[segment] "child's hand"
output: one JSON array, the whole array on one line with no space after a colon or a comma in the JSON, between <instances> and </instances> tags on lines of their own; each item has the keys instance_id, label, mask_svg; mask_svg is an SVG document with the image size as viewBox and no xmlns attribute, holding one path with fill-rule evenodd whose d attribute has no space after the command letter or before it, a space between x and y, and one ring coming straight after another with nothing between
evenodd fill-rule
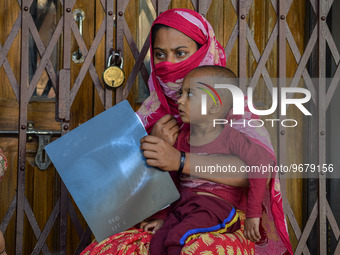
<instances>
[{"instance_id":1,"label":"child's hand","mask_svg":"<svg viewBox=\"0 0 340 255\"><path fill-rule=\"evenodd\" d=\"M153 219L155 220L145 221L141 222L139 227L145 231L152 231L154 233L161 228L164 222L164 220L158 219Z\"/></svg>"},{"instance_id":2,"label":"child's hand","mask_svg":"<svg viewBox=\"0 0 340 255\"><path fill-rule=\"evenodd\" d=\"M257 242L260 240L261 236L259 230L260 218L246 218L244 225L244 236L249 240L253 242Z\"/></svg>"},{"instance_id":3,"label":"child's hand","mask_svg":"<svg viewBox=\"0 0 340 255\"><path fill-rule=\"evenodd\" d=\"M168 142L169 144L174 145L175 142L177 138L179 130L179 128L176 121L173 116L172 116L168 114L158 120L154 125L150 134L157 137L161 138Z\"/></svg>"},{"instance_id":4,"label":"child's hand","mask_svg":"<svg viewBox=\"0 0 340 255\"><path fill-rule=\"evenodd\" d=\"M141 144L140 148L143 150L143 156L147 159L146 162L149 166L157 167L165 171L177 171L180 165L181 153L171 145L163 139L153 136L149 135L144 137L140 140Z\"/></svg>"}]
</instances>

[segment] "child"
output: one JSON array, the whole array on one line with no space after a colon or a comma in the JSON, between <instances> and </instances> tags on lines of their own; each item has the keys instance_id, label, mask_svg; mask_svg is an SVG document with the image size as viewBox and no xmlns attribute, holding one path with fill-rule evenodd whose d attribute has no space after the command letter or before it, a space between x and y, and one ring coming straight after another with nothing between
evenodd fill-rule
<instances>
[{"instance_id":1,"label":"child","mask_svg":"<svg viewBox=\"0 0 340 255\"><path fill-rule=\"evenodd\" d=\"M6 171L7 165L7 161L2 150L0 148L0 183L3 178ZM7 255L5 247L5 241L3 235L3 234L0 230L0 255Z\"/></svg>"},{"instance_id":2,"label":"child","mask_svg":"<svg viewBox=\"0 0 340 255\"><path fill-rule=\"evenodd\" d=\"M180 188L181 198L175 204L170 214L164 223L160 220L155 220L142 225L146 230L153 226L157 230L151 242L150 249L150 254L179 254L183 245L197 234L216 231L220 233L233 232L240 228L240 223L234 207L241 209L246 211L245 229L244 233L247 238L255 242L260 239L259 226L262 209L262 204L268 176L259 176L263 178L249 179L250 184L247 203L243 195L243 189L229 186L202 179L195 178L188 175L182 174L180 178ZM235 75L228 69L218 66L201 66L193 70L185 77L181 91L181 96L178 100L179 115L184 123L190 123L190 136L179 133L177 147L189 153L210 154L232 154L237 156L248 165L267 165L271 163L266 150L250 140L228 125L219 125L213 126L213 119L225 119L232 107L232 96L228 89L216 89L221 101L214 94L214 100L207 95L207 115L201 115L201 95L210 91L211 96L215 93L210 89L216 84L230 84ZM155 160L150 152L154 153L158 150L146 141L142 140L142 147L145 157L149 160Z\"/></svg>"},{"instance_id":3,"label":"child","mask_svg":"<svg viewBox=\"0 0 340 255\"><path fill-rule=\"evenodd\" d=\"M5 241L2 233L0 230L0 255L7 255L5 247Z\"/></svg>"},{"instance_id":4,"label":"child","mask_svg":"<svg viewBox=\"0 0 340 255\"><path fill-rule=\"evenodd\" d=\"M5 156L2 150L0 148L0 183L4 177L7 167L7 161Z\"/></svg>"}]
</instances>

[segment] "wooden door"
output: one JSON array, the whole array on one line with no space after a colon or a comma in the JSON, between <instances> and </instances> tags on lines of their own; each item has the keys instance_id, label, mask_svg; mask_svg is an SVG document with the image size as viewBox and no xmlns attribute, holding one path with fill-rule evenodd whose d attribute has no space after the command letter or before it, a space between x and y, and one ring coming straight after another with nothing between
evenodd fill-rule
<instances>
[{"instance_id":1,"label":"wooden door","mask_svg":"<svg viewBox=\"0 0 340 255\"><path fill-rule=\"evenodd\" d=\"M159 13L169 8L187 8L194 9L205 15L214 28L217 38L225 48L227 59L227 66L242 78L250 77L254 83L257 102L270 102L267 88L269 77L303 79L313 93L313 104L320 115L316 121L319 125L316 133L311 133L320 145L311 155L319 160L320 164L325 162L326 107L320 108L316 101L329 102L335 90L334 85L327 96L323 86L313 88L309 76L317 75L324 77L326 62L326 49L329 48L338 67L339 55L325 21L334 1L320 0L171 0L2 0L0 6L0 145L9 161L9 168L0 186L0 229L5 232L8 254L52 253L63 254L78 253L91 240L91 234L52 166L42 171L36 166L35 159L38 149L38 136L32 131L53 130L53 140L111 106L117 101L127 98L136 110L143 97L139 97L140 88L136 86L147 82L148 76L147 63L143 63L150 44L146 41L151 23ZM303 179L293 179L283 182L283 198L287 215L290 238L297 253L309 253L317 250L307 247L306 243L317 216L319 229L318 240L320 255L326 252L326 227L327 219L331 222L335 238L339 239L339 230L326 198L326 182L322 178L312 188L319 187L319 192L312 204L311 211L303 215ZM296 132L274 128L270 133L280 164L303 163L304 143L309 141L304 136L302 125ZM124 56L124 70L127 77L124 86L115 91L104 87L101 76L112 48L118 49ZM84 10L83 35L79 33L78 24L74 21L73 12L77 9ZM71 55L80 48L85 58L83 63L74 63ZM265 77L266 82L256 85L258 77ZM305 15L306 6L310 9L311 16ZM310 34L304 32L308 24L311 28ZM316 66L311 73L308 68L309 64Z\"/></svg>"},{"instance_id":2,"label":"wooden door","mask_svg":"<svg viewBox=\"0 0 340 255\"><path fill-rule=\"evenodd\" d=\"M147 54L149 45L147 37L151 23L159 13L169 8L187 8L194 9L205 15L215 30L217 38L225 48L227 58L227 66L242 77L252 77L254 72L265 71L273 77L277 76L277 60L278 50L274 46L274 40L268 39L278 37L276 28L280 14L276 1L192 0L142 0L5 0L0 3L1 28L0 33L0 76L2 83L0 87L0 130L16 131L12 134L2 133L0 137L0 147L4 150L9 162L9 168L4 180L0 185L0 229L4 231L9 254L50 253L67 254L78 253L91 240L91 234L59 179L52 165L42 172L35 163L38 146L38 137L34 134L29 140L29 123L33 122L35 131L47 130L56 132L52 140L57 138L60 133L64 134L111 106L115 102L127 98L134 107L139 107L135 100L142 101L138 94L137 83L146 83L148 78L147 64L143 62ZM127 75L125 86L114 91L103 86L101 76L112 48L118 49L124 56L124 70ZM287 20L294 23L298 46L303 45L303 1L294 1ZM82 9L86 15L83 21L83 35L79 34L78 24L74 21L73 12L77 9ZM83 63L74 63L71 55L80 48L85 58ZM264 86L260 86L258 101L267 99L268 93L264 92ZM294 56L289 55L281 64L290 63ZM270 64L266 65L262 59L268 59L271 50ZM300 203L294 209L301 216ZM275 146L277 138L275 131L272 135ZM301 184L293 192L301 190ZM287 73L293 74L296 68ZM302 201L294 197L293 201Z\"/></svg>"},{"instance_id":3,"label":"wooden door","mask_svg":"<svg viewBox=\"0 0 340 255\"><path fill-rule=\"evenodd\" d=\"M112 105L112 90L104 88L101 77L109 53L113 46L114 2L109 0L69 0L65 1L53 0L43 0L25 1L6 0L0 2L0 26L1 60L0 77L1 81L0 92L0 145L8 159L8 170L4 179L0 185L0 229L4 232L8 254L35 254L44 253L71 254L80 252L91 240L91 234L85 222L66 190L52 164L47 167L37 165L35 158L38 152L38 159L44 166L46 162L45 153L39 154L39 138L43 141L42 134L51 134L51 141L74 128ZM79 30L79 25L74 16L77 10L84 13L82 36ZM84 57L84 62L71 58L80 49ZM45 141L50 136L44 136Z\"/></svg>"}]
</instances>

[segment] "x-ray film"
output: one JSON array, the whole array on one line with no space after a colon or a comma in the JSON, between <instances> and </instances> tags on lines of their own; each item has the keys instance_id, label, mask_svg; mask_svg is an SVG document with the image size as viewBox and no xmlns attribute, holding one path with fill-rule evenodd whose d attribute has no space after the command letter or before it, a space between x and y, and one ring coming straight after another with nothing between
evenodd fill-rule
<instances>
[{"instance_id":1,"label":"x-ray film","mask_svg":"<svg viewBox=\"0 0 340 255\"><path fill-rule=\"evenodd\" d=\"M147 165L140 149L140 139L147 134L140 120L127 101L123 101L95 117L48 145L45 149L77 205L90 227L98 242L114 234L125 230L157 212L179 198L179 194L169 174Z\"/></svg>"}]
</instances>

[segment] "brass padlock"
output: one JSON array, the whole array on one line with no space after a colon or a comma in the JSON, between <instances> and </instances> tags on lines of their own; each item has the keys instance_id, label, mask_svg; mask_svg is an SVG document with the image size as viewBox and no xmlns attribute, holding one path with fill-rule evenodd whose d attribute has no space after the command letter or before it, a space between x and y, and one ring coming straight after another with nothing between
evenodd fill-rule
<instances>
[{"instance_id":1,"label":"brass padlock","mask_svg":"<svg viewBox=\"0 0 340 255\"><path fill-rule=\"evenodd\" d=\"M114 53L109 57L107 67L103 73L103 79L106 85L112 87L116 88L120 86L124 83L125 79L125 74L122 68L123 68L123 58L121 58L121 60L120 67L116 66L115 63L113 65L111 64L112 56L121 56L117 53Z\"/></svg>"}]
</instances>

